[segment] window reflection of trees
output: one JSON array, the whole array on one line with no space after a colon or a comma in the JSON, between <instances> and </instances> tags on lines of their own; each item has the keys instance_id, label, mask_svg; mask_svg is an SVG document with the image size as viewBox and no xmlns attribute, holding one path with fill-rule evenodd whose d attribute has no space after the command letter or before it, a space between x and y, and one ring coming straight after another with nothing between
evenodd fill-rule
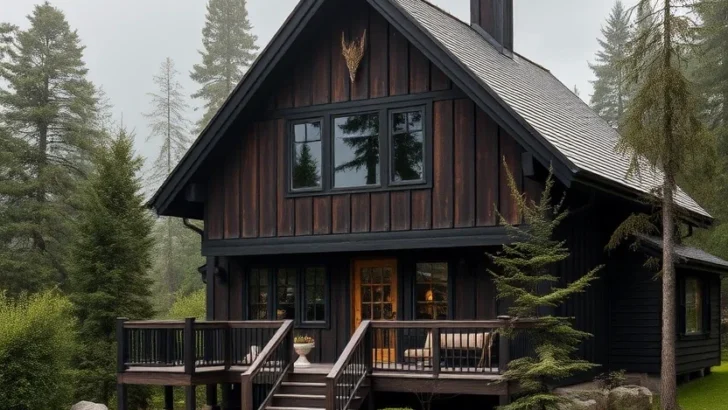
<instances>
[{"instance_id":1,"label":"window reflection of trees","mask_svg":"<svg viewBox=\"0 0 728 410\"><path fill-rule=\"evenodd\" d=\"M424 179L423 172L423 155L424 137L422 120L423 118L422 111L413 111L415 112L399 113L392 115L392 152L393 158L392 181L397 182L416 181Z\"/></svg>"},{"instance_id":2,"label":"window reflection of trees","mask_svg":"<svg viewBox=\"0 0 728 410\"><path fill-rule=\"evenodd\" d=\"M298 124L294 126L294 165L292 171L292 185L293 189L315 188L321 186L321 162L317 159L321 157L321 122L309 122L311 123Z\"/></svg>"},{"instance_id":3,"label":"window reflection of trees","mask_svg":"<svg viewBox=\"0 0 728 410\"><path fill-rule=\"evenodd\" d=\"M366 114L337 118L335 120L335 187L347 187L361 185L374 185L379 184L379 165L380 161L379 142L379 116L375 114ZM366 171L365 180L360 182L353 180L357 177L350 172L358 173L362 169ZM342 148L350 151L349 156L343 155ZM341 154L346 159L339 159Z\"/></svg>"}]
</instances>

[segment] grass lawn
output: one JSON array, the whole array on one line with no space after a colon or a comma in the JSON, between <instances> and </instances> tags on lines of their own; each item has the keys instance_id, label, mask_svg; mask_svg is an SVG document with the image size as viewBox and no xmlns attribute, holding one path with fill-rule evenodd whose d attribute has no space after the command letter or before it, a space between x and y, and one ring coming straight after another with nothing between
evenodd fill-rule
<instances>
[{"instance_id":1,"label":"grass lawn","mask_svg":"<svg viewBox=\"0 0 728 410\"><path fill-rule=\"evenodd\" d=\"M728 409L728 362L724 362L720 367L714 367L710 376L690 382L678 388L678 401L683 410L705 410Z\"/></svg>"}]
</instances>

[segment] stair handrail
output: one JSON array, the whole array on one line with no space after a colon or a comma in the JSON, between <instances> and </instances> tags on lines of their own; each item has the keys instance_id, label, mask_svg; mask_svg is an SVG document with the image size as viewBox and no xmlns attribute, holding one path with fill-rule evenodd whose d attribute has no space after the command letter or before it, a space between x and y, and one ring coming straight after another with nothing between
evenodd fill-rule
<instances>
[{"instance_id":1,"label":"stair handrail","mask_svg":"<svg viewBox=\"0 0 728 410\"><path fill-rule=\"evenodd\" d=\"M254 410L253 383L254 379L269 361L283 343L287 343L284 347L284 359L282 363L275 363L281 367L281 374L276 378L270 391L266 397L262 402L258 409L262 409L266 407L276 389L281 383L291 367L292 331L295 323L291 320L285 320L279 329L273 336L248 369L241 377L242 397L242 410Z\"/></svg>"},{"instance_id":2,"label":"stair handrail","mask_svg":"<svg viewBox=\"0 0 728 410\"><path fill-rule=\"evenodd\" d=\"M332 369L327 376L326 381L326 410L343 410L347 409L349 405L354 399L357 392L366 378L371 372L371 348L369 328L370 330L371 320L364 320L360 324ZM351 362L355 353L362 344L364 344L364 360L365 366L364 370L356 382L351 388L345 405L341 408L337 409L337 391L336 387L342 375Z\"/></svg>"}]
</instances>

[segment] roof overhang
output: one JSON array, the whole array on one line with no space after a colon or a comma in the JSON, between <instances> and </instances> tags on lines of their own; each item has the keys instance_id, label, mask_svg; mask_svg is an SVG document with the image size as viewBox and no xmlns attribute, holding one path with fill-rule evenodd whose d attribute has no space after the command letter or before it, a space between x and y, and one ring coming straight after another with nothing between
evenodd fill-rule
<instances>
[{"instance_id":1,"label":"roof overhang","mask_svg":"<svg viewBox=\"0 0 728 410\"><path fill-rule=\"evenodd\" d=\"M675 263L678 268L684 268L694 270L699 270L728 275L728 262L697 248L679 244L675 244ZM656 256L660 256L663 246L661 238L640 235L637 239L640 247L650 254Z\"/></svg>"}]
</instances>

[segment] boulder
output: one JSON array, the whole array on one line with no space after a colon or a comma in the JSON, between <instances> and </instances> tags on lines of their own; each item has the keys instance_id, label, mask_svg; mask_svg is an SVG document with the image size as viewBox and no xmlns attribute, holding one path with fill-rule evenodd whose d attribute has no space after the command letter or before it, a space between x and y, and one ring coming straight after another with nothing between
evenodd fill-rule
<instances>
[{"instance_id":1,"label":"boulder","mask_svg":"<svg viewBox=\"0 0 728 410\"><path fill-rule=\"evenodd\" d=\"M557 405L559 410L600 410L597 401L593 400L589 400L569 399L569 402Z\"/></svg>"},{"instance_id":2,"label":"boulder","mask_svg":"<svg viewBox=\"0 0 728 410\"><path fill-rule=\"evenodd\" d=\"M71 410L108 410L107 406L106 405L85 401L81 401L72 406Z\"/></svg>"},{"instance_id":3,"label":"boulder","mask_svg":"<svg viewBox=\"0 0 728 410\"><path fill-rule=\"evenodd\" d=\"M573 403L573 405L568 403L566 409L572 409L607 410L608 408L608 392L598 387L592 383L587 383L583 384L555 389L554 393L567 398ZM594 407L588 407L587 403L589 403L594 402Z\"/></svg>"},{"instance_id":4,"label":"boulder","mask_svg":"<svg viewBox=\"0 0 728 410\"><path fill-rule=\"evenodd\" d=\"M623 386L614 389L609 392L608 401L608 410L651 410L653 399L652 393L646 387L638 386Z\"/></svg>"}]
</instances>

